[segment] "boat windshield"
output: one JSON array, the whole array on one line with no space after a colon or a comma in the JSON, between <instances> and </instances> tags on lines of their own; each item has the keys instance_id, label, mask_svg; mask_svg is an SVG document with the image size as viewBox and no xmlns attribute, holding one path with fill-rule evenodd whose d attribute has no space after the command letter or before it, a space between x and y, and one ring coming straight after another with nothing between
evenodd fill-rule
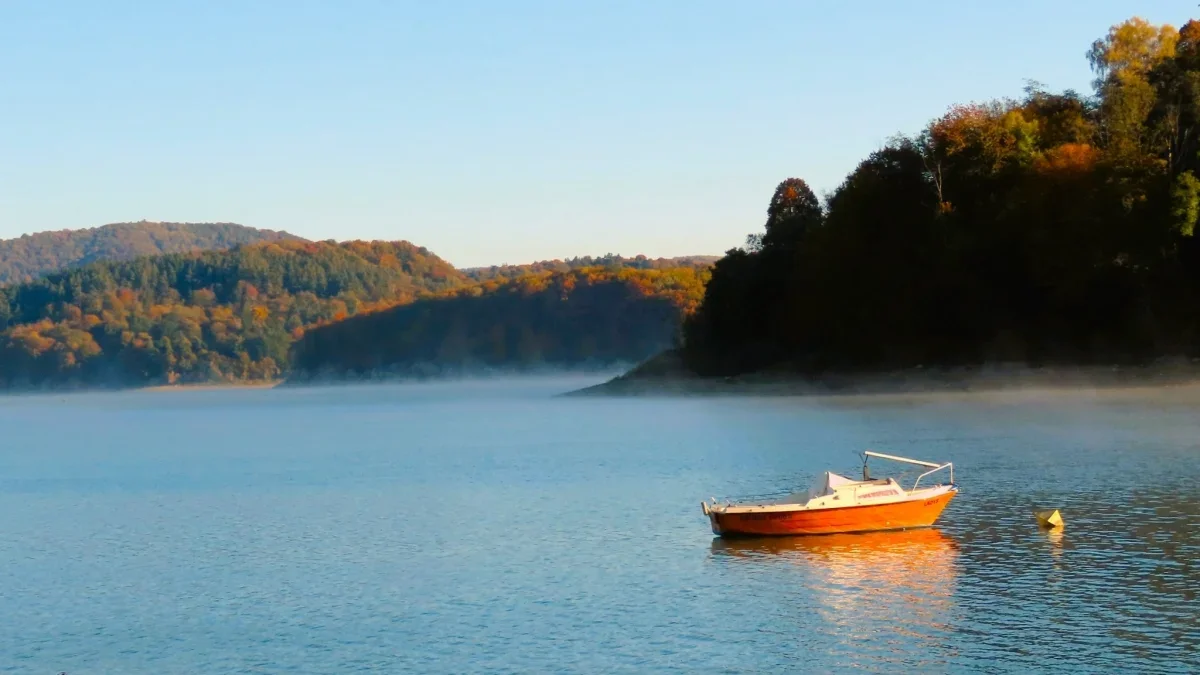
<instances>
[{"instance_id":1,"label":"boat windshield","mask_svg":"<svg viewBox=\"0 0 1200 675\"><path fill-rule=\"evenodd\" d=\"M835 491L837 487L854 483L852 479L827 471L816 479L807 494L807 499L812 499L818 497L832 495Z\"/></svg>"},{"instance_id":2,"label":"boat windshield","mask_svg":"<svg viewBox=\"0 0 1200 675\"><path fill-rule=\"evenodd\" d=\"M814 498L833 495L838 487L858 482L844 476L830 472L824 472L814 480L812 485L807 491L791 493L780 498L770 500L765 503L774 504L803 504Z\"/></svg>"}]
</instances>

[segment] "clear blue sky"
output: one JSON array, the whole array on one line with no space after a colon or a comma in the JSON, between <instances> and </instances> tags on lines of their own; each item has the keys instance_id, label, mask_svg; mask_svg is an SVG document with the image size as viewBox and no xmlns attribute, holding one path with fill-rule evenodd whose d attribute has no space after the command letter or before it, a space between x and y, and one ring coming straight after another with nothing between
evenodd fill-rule
<instances>
[{"instance_id":1,"label":"clear blue sky","mask_svg":"<svg viewBox=\"0 0 1200 675\"><path fill-rule=\"evenodd\" d=\"M723 252L761 226L772 189L785 176L805 177L819 193L834 188L859 160L896 132L914 132L953 103L1019 94L1027 77L1057 88L1090 89L1085 50L1112 25L1133 15L1178 26L1200 12L1195 2L1110 0L970 2L663 1L423 2L339 0L149 2L17 0L0 4L0 237L128 220L231 221L319 238L409 239L462 266L609 253L658 256Z\"/></svg>"}]
</instances>

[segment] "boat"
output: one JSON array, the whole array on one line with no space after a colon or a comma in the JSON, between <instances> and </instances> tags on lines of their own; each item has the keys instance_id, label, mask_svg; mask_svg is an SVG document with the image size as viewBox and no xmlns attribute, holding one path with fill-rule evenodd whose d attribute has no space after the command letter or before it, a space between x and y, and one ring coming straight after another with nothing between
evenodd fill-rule
<instances>
[{"instance_id":1,"label":"boat","mask_svg":"<svg viewBox=\"0 0 1200 675\"><path fill-rule=\"evenodd\" d=\"M806 493L794 493L780 499L738 503L701 502L703 512L710 520L713 533L721 537L743 536L816 535L911 529L932 526L958 491L951 462L937 463L868 451L863 452L863 480L856 480L828 471L824 472ZM906 489L894 478L871 479L867 463L871 457L919 466L929 469L917 477L910 488ZM948 483L920 486L924 478L947 469L949 476Z\"/></svg>"}]
</instances>

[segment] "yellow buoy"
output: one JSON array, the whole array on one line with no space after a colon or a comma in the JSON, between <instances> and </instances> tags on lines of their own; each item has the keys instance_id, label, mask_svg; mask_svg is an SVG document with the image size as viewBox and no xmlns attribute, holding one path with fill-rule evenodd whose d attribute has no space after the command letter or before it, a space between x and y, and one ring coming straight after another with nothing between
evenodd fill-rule
<instances>
[{"instance_id":1,"label":"yellow buoy","mask_svg":"<svg viewBox=\"0 0 1200 675\"><path fill-rule=\"evenodd\" d=\"M1040 526L1047 528L1053 528L1062 527L1064 523L1063 519L1058 509L1048 509L1044 510L1038 510L1034 512Z\"/></svg>"}]
</instances>

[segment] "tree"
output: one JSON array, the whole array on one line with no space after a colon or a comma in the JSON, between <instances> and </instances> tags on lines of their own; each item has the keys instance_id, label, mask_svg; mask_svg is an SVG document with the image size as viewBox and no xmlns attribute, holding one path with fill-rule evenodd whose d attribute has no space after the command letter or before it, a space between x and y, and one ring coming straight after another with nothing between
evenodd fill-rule
<instances>
[{"instance_id":1,"label":"tree","mask_svg":"<svg viewBox=\"0 0 1200 675\"><path fill-rule=\"evenodd\" d=\"M761 248L793 249L808 231L820 225L823 215L820 202L804 180L797 178L788 178L777 186L768 207L768 216L761 242Z\"/></svg>"},{"instance_id":2,"label":"tree","mask_svg":"<svg viewBox=\"0 0 1200 675\"><path fill-rule=\"evenodd\" d=\"M1095 86L1101 98L1101 126L1111 153L1126 164L1140 155L1152 140L1146 122L1154 107L1156 99L1155 91L1149 80L1149 73L1158 65L1174 56L1180 34L1170 25L1155 26L1141 18L1136 17L1112 27L1106 36L1094 42L1088 53L1088 60L1096 76Z\"/></svg>"},{"instance_id":3,"label":"tree","mask_svg":"<svg viewBox=\"0 0 1200 675\"><path fill-rule=\"evenodd\" d=\"M1197 220L1200 216L1200 181L1190 170L1177 175L1171 194L1173 228L1178 231L1181 235L1189 237L1193 235Z\"/></svg>"},{"instance_id":4,"label":"tree","mask_svg":"<svg viewBox=\"0 0 1200 675\"><path fill-rule=\"evenodd\" d=\"M1138 16L1113 26L1106 36L1095 41L1087 54L1090 65L1097 76L1095 85L1099 90L1112 81L1124 83L1144 80L1151 69L1163 60L1174 57L1177 44L1180 38L1179 33L1170 25L1155 26ZM1194 42L1194 36L1189 34L1189 39Z\"/></svg>"}]
</instances>

